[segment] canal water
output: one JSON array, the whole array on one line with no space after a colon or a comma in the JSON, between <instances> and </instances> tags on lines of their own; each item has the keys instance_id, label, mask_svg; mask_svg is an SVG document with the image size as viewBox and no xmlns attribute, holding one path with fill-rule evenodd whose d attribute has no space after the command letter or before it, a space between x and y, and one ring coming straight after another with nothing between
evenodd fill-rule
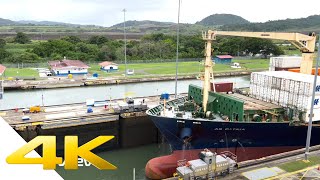
<instances>
[{"instance_id":1,"label":"canal water","mask_svg":"<svg viewBox=\"0 0 320 180\"><path fill-rule=\"evenodd\" d=\"M2 109L22 108L35 105L42 105L42 102L45 106L52 105L65 104L85 102L87 98L88 99L103 100L110 99L119 99L125 97L126 93L133 97L139 97L146 96L159 95L166 92L166 93L175 94L175 81L162 81L160 82L148 82L127 84L96 86L69 88L29 90L23 90L5 91L3 98L0 102L0 110ZM218 82L226 81L235 83L235 87L249 87L249 76L239 76L237 77L230 77L216 78L215 81ZM202 81L194 79L196 80L182 80L178 81L178 93L187 93L189 84L199 85L201 86Z\"/></svg>"},{"instance_id":2,"label":"canal water","mask_svg":"<svg viewBox=\"0 0 320 180\"><path fill-rule=\"evenodd\" d=\"M152 144L134 148L122 149L104 152L96 154L103 158L117 167L117 170L99 170L95 167L93 165L88 167L83 166L76 170L66 170L62 167L58 166L56 170L60 175L60 176L66 180L133 180L133 168L135 168L135 180L145 180L145 166L148 161L153 158L165 155L170 154L170 149L168 145L164 144Z\"/></svg>"}]
</instances>

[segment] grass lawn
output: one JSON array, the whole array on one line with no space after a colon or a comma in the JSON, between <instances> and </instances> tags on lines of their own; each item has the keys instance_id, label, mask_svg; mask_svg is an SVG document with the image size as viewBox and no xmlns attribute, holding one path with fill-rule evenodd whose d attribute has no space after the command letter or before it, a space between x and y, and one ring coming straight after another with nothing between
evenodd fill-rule
<instances>
[{"instance_id":1,"label":"grass lawn","mask_svg":"<svg viewBox=\"0 0 320 180\"><path fill-rule=\"evenodd\" d=\"M35 78L39 77L38 71L33 69L27 68L21 68L23 69L17 68L7 68L5 72L5 76L8 77L37 77Z\"/></svg>"},{"instance_id":2,"label":"grass lawn","mask_svg":"<svg viewBox=\"0 0 320 180\"><path fill-rule=\"evenodd\" d=\"M166 76L171 76L175 75L175 62L168 62L164 63L155 63L133 64L127 64L127 69L134 69L135 73L134 75L129 76L129 78L157 77L161 75ZM232 62L238 62L242 68L238 69L231 68L229 64L217 64L213 67L213 71L218 73L234 71L259 70L263 69L267 70L269 65L269 59L253 59L251 60L235 60ZM197 75L203 72L204 68L203 63L195 62L180 62L178 65L178 69L179 75ZM7 68L5 75L7 77L34 77L38 78L40 76L36 70L29 68L25 68L21 69L17 68ZM108 73L100 70L99 64L90 64L89 74L98 73L100 77L123 77L125 69L125 65L120 63L119 67L119 71Z\"/></svg>"},{"instance_id":3,"label":"grass lawn","mask_svg":"<svg viewBox=\"0 0 320 180\"><path fill-rule=\"evenodd\" d=\"M175 75L176 66L175 62L167 62L165 63L156 63L134 64L127 64L127 69L134 69L136 75L130 76L135 78L140 77L150 77L162 75ZM213 67L213 71L218 73L225 72L236 71L255 70L259 70L263 69L267 70L269 66L269 59L253 59L249 60L233 60L233 62L238 62L242 68L238 69L231 68L229 64L217 64ZM180 62L178 65L178 69L179 75L196 75L204 71L204 67L203 63L195 62ZM123 76L125 69L125 65L120 63L119 67L119 71L110 73L105 72L101 71L99 65L95 64L90 64L89 74L98 73L101 77Z\"/></svg>"},{"instance_id":4,"label":"grass lawn","mask_svg":"<svg viewBox=\"0 0 320 180\"><path fill-rule=\"evenodd\" d=\"M291 172L299 170L312 166L319 164L320 164L320 157L313 156L315 157L309 157L310 162L305 162L301 160L292 162L285 163L278 166L280 168L288 172Z\"/></svg>"},{"instance_id":5,"label":"grass lawn","mask_svg":"<svg viewBox=\"0 0 320 180\"><path fill-rule=\"evenodd\" d=\"M296 55L301 56L301 54L302 54L300 50L296 49L298 50L284 50L285 54L291 56L292 56Z\"/></svg>"},{"instance_id":6,"label":"grass lawn","mask_svg":"<svg viewBox=\"0 0 320 180\"><path fill-rule=\"evenodd\" d=\"M239 65L244 68L249 70L254 69L268 69L269 67L270 59L253 59L249 60L233 60L233 62L237 62L241 64Z\"/></svg>"},{"instance_id":7,"label":"grass lawn","mask_svg":"<svg viewBox=\"0 0 320 180\"><path fill-rule=\"evenodd\" d=\"M9 43L6 44L5 47L6 50L11 53L20 53L24 52L28 49L32 49L34 45L34 43L38 43L36 42L31 42L33 43L25 44Z\"/></svg>"}]
</instances>

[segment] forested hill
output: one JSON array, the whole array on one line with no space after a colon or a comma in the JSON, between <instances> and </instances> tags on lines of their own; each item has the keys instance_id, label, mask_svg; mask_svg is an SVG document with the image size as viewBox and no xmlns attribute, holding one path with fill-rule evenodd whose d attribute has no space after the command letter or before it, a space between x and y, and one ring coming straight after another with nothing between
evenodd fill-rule
<instances>
[{"instance_id":1,"label":"forested hill","mask_svg":"<svg viewBox=\"0 0 320 180\"><path fill-rule=\"evenodd\" d=\"M242 24L246 24L250 23L249 21L239 16L230 14L214 14L207 17L196 23L197 24L207 26L214 26L225 25Z\"/></svg>"},{"instance_id":2,"label":"forested hill","mask_svg":"<svg viewBox=\"0 0 320 180\"><path fill-rule=\"evenodd\" d=\"M82 26L78 24L65 23L63 22L47 21L42 21L26 20L22 20L20 21L16 21L16 23L28 25L30 24L34 25L45 26L67 26L71 27L74 26Z\"/></svg>"},{"instance_id":3,"label":"forested hill","mask_svg":"<svg viewBox=\"0 0 320 180\"><path fill-rule=\"evenodd\" d=\"M320 29L320 15L314 15L305 18L293 19L278 20L274 21L270 21L263 23L254 23L238 25L225 25L220 28L223 30L227 30L242 31L240 30L249 31L300 31L298 32L305 31L319 31Z\"/></svg>"},{"instance_id":4,"label":"forested hill","mask_svg":"<svg viewBox=\"0 0 320 180\"><path fill-rule=\"evenodd\" d=\"M29 25L38 26L60 26L69 27L73 27L84 26L82 27L89 26L94 26L92 25L83 25L67 23L62 22L46 21L42 21L26 20L14 21L7 19L0 18L0 25L3 26L31 26Z\"/></svg>"},{"instance_id":5,"label":"forested hill","mask_svg":"<svg viewBox=\"0 0 320 180\"><path fill-rule=\"evenodd\" d=\"M6 19L0 18L0 25L11 25L16 24L16 22Z\"/></svg>"}]
</instances>

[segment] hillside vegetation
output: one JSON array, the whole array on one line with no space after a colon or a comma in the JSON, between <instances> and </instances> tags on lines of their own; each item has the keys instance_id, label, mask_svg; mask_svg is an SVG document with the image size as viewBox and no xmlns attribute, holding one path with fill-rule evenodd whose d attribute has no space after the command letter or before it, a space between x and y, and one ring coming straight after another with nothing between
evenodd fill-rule
<instances>
[{"instance_id":1,"label":"hillside vegetation","mask_svg":"<svg viewBox=\"0 0 320 180\"><path fill-rule=\"evenodd\" d=\"M316 32L320 30L320 15L315 15L304 18L279 20L262 23L251 23L242 17L230 14L213 14L194 24L190 24L180 23L180 34L187 35L200 35L202 31L206 31L209 29L236 31L264 31L301 32L305 33L312 32ZM110 27L106 27L91 25L79 25L60 22L43 21L39 22L35 21L13 21L0 18L0 34L2 38L13 37L16 32L24 32L30 35L31 40L41 40L56 39L65 36L71 35L86 39L92 35L104 35L112 39L123 39L123 22ZM126 21L127 38L137 40L146 34L152 34L161 33L169 35L176 35L177 24L173 22L164 22L144 20L145 21L137 21ZM27 24L21 24L23 23L29 23Z\"/></svg>"},{"instance_id":2,"label":"hillside vegetation","mask_svg":"<svg viewBox=\"0 0 320 180\"><path fill-rule=\"evenodd\" d=\"M133 27L131 26L137 27L142 26L146 27L144 26L169 26L174 24L176 23L168 22L151 21L149 20L139 21L133 20L135 21L126 21L125 24L127 27ZM122 23L117 24L110 27L114 28L120 28L118 27L123 28L124 26L124 24Z\"/></svg>"},{"instance_id":3,"label":"hillside vegetation","mask_svg":"<svg viewBox=\"0 0 320 180\"><path fill-rule=\"evenodd\" d=\"M12 42L7 43L5 39L0 39L0 63L30 63L45 62L49 60L57 60L61 59L65 56L70 59L77 59L89 62L100 61L120 61L124 59L124 42L121 40L115 40L109 39L104 36L92 36L87 40L83 40L75 36L66 36L59 39L54 39L46 41L35 41L31 42L27 34L22 33L18 33ZM158 34L148 34L137 40L128 41L126 51L127 59L132 61L139 60L153 61L171 59L176 58L176 36L172 35ZM213 46L215 50L213 55L220 54L241 55L245 56L259 54L266 57L270 54L279 55L284 53L281 48L272 43L270 40L249 38L238 38L234 37L224 38L218 37ZM184 59L193 58L202 58L205 43L199 35L190 36L180 35L179 57Z\"/></svg>"},{"instance_id":4,"label":"hillside vegetation","mask_svg":"<svg viewBox=\"0 0 320 180\"><path fill-rule=\"evenodd\" d=\"M320 15L315 15L304 18L294 19L277 20L275 21L270 21L263 23L254 23L238 25L232 24L234 25L226 25L221 27L222 30L253 31L299 31L297 32L306 31L316 31L320 30Z\"/></svg>"},{"instance_id":5,"label":"hillside vegetation","mask_svg":"<svg viewBox=\"0 0 320 180\"><path fill-rule=\"evenodd\" d=\"M249 21L239 16L230 14L214 14L205 18L199 22L195 23L198 24L206 26L214 26L227 25L242 24L246 24L250 23Z\"/></svg>"}]
</instances>

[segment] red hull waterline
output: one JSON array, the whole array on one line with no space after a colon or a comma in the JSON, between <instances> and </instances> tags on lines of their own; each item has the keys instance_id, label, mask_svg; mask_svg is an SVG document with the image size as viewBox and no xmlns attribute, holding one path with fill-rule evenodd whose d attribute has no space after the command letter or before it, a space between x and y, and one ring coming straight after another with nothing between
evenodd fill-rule
<instances>
[{"instance_id":1,"label":"red hull waterline","mask_svg":"<svg viewBox=\"0 0 320 180\"><path fill-rule=\"evenodd\" d=\"M182 150L175 151L170 155L154 158L148 161L146 165L145 171L146 175L149 179L162 179L170 177L176 172L177 165L177 161L184 159L189 160L198 159L198 155L201 150L199 148L194 150L186 150L182 151ZM215 148L209 149L213 152L219 153L225 151L229 151L237 155L238 162L249 160L256 159L272 155L290 151L298 149L303 147L266 147L260 148L252 147L238 148L221 148L217 149Z\"/></svg>"}]
</instances>

